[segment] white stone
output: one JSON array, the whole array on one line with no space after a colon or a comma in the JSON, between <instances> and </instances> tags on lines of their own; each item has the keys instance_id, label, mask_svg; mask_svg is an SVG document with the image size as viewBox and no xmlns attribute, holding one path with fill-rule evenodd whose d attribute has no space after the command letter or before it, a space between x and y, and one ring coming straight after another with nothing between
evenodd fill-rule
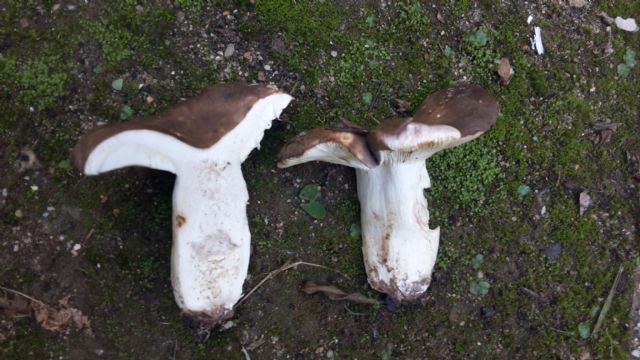
<instances>
[{"instance_id":1,"label":"white stone","mask_svg":"<svg viewBox=\"0 0 640 360\"><path fill-rule=\"evenodd\" d=\"M636 32L640 30L635 20L636 19L631 18L625 19L621 17L616 17L614 21L616 26L620 29L625 31L632 32Z\"/></svg>"}]
</instances>

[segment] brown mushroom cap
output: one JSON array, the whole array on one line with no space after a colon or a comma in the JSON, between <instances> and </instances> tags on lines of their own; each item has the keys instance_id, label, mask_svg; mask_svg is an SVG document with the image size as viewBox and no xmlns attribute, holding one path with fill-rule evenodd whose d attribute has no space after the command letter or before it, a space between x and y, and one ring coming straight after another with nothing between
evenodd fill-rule
<instances>
[{"instance_id":1,"label":"brown mushroom cap","mask_svg":"<svg viewBox=\"0 0 640 360\"><path fill-rule=\"evenodd\" d=\"M439 91L426 98L412 118L395 119L387 120L369 133L368 139L371 147L377 151L385 150L390 151L407 152L426 149L438 150L458 145L474 138L487 131L496 120L498 115L498 104L496 98L486 90L478 86L462 84Z\"/></svg>"},{"instance_id":2,"label":"brown mushroom cap","mask_svg":"<svg viewBox=\"0 0 640 360\"><path fill-rule=\"evenodd\" d=\"M342 123L333 128L317 128L301 133L289 141L282 149L278 157L278 167L286 167L305 162L319 160L346 165L360 164L368 168L376 167L378 163L373 156L367 145L365 130L360 127L340 129L346 123ZM326 157L309 155L315 150L323 146L328 147ZM341 155L338 149L343 150ZM355 126L350 123L349 126Z\"/></svg>"},{"instance_id":3,"label":"brown mushroom cap","mask_svg":"<svg viewBox=\"0 0 640 360\"><path fill-rule=\"evenodd\" d=\"M119 133L130 130L151 130L172 136L185 143L194 147L205 149L215 144L226 134L237 126L257 101L268 96L280 92L274 87L259 85L250 85L243 82L236 82L208 87L200 95L180 103L169 109L157 115L121 123L114 123L96 127L82 137L72 151L73 165L82 170L90 154L98 145L107 139Z\"/></svg>"}]
</instances>

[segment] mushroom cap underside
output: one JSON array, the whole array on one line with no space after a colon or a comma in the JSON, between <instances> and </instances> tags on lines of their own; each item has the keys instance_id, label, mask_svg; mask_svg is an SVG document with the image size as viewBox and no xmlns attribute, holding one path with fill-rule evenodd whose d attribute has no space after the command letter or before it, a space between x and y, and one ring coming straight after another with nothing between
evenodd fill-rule
<instances>
[{"instance_id":1,"label":"mushroom cap underside","mask_svg":"<svg viewBox=\"0 0 640 360\"><path fill-rule=\"evenodd\" d=\"M431 149L438 150L458 145L474 138L488 130L496 121L499 110L497 99L489 92L481 87L463 84L454 86L437 92L426 98L418 109L413 117L386 120L368 134L369 145L376 151L392 151L407 152Z\"/></svg>"},{"instance_id":2,"label":"mushroom cap underside","mask_svg":"<svg viewBox=\"0 0 640 360\"><path fill-rule=\"evenodd\" d=\"M150 130L172 136L188 145L198 148L205 149L215 144L226 134L237 126L245 117L255 103L261 99L279 92L278 88L262 85L252 85L243 82L215 85L207 88L200 95L180 103L157 115L133 120L128 122L107 124L94 128L82 137L72 151L73 165L82 170L90 154L100 143L117 134L130 130Z\"/></svg>"},{"instance_id":3,"label":"mushroom cap underside","mask_svg":"<svg viewBox=\"0 0 640 360\"><path fill-rule=\"evenodd\" d=\"M367 144L366 137L360 130L333 128L317 128L299 134L288 142L279 153L278 162L278 167L286 167L306 162L320 160L350 166L366 168L370 168L377 167L378 163L369 149Z\"/></svg>"}]
</instances>

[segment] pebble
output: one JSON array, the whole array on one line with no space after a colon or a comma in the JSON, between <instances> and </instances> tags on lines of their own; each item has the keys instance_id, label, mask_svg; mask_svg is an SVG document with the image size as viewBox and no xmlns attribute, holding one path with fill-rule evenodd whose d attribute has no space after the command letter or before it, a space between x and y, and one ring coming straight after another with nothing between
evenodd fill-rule
<instances>
[{"instance_id":1,"label":"pebble","mask_svg":"<svg viewBox=\"0 0 640 360\"><path fill-rule=\"evenodd\" d=\"M35 192L39 190L39 187L37 185L33 185L29 187L31 188L30 189Z\"/></svg>"},{"instance_id":2,"label":"pebble","mask_svg":"<svg viewBox=\"0 0 640 360\"><path fill-rule=\"evenodd\" d=\"M271 70L271 66L268 64L267 64L264 66L264 70L269 71Z\"/></svg>"},{"instance_id":3,"label":"pebble","mask_svg":"<svg viewBox=\"0 0 640 360\"><path fill-rule=\"evenodd\" d=\"M235 52L235 44L228 44L224 52L224 57L226 58L230 58Z\"/></svg>"},{"instance_id":4,"label":"pebble","mask_svg":"<svg viewBox=\"0 0 640 360\"><path fill-rule=\"evenodd\" d=\"M2 192L2 196L4 197L8 197L8 192L7 188L3 188L1 194Z\"/></svg>"},{"instance_id":5,"label":"pebble","mask_svg":"<svg viewBox=\"0 0 640 360\"><path fill-rule=\"evenodd\" d=\"M636 349L632 351L631 354L634 358L640 358L640 349Z\"/></svg>"},{"instance_id":6,"label":"pebble","mask_svg":"<svg viewBox=\"0 0 640 360\"><path fill-rule=\"evenodd\" d=\"M23 216L23 212L21 210L17 210L14 212L14 216L17 218L22 218Z\"/></svg>"},{"instance_id":7,"label":"pebble","mask_svg":"<svg viewBox=\"0 0 640 360\"><path fill-rule=\"evenodd\" d=\"M562 253L562 245L558 243L554 243L545 250L545 255L549 260L554 261L558 259Z\"/></svg>"},{"instance_id":8,"label":"pebble","mask_svg":"<svg viewBox=\"0 0 640 360\"><path fill-rule=\"evenodd\" d=\"M492 317L496 315L496 310L492 307L487 306L485 307L481 307L481 315L486 318L488 318Z\"/></svg>"},{"instance_id":9,"label":"pebble","mask_svg":"<svg viewBox=\"0 0 640 360\"><path fill-rule=\"evenodd\" d=\"M332 57L335 57L333 58L337 57L338 54L337 51L333 50L335 51L331 51L331 53L330 53Z\"/></svg>"}]
</instances>

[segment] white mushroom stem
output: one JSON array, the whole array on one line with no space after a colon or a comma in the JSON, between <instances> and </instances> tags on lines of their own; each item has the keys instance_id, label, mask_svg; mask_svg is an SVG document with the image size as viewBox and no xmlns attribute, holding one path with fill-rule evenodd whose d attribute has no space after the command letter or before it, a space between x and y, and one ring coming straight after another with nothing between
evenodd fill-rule
<instances>
[{"instance_id":1,"label":"white mushroom stem","mask_svg":"<svg viewBox=\"0 0 640 360\"><path fill-rule=\"evenodd\" d=\"M383 158L379 167L367 170L356 169L358 194L361 208L361 219L363 235L363 255L369 282L374 289L388 294L398 301L414 300L426 291L431 281L431 276L437 255L439 243L439 228L429 229L429 214L423 190L430 187L430 182L423 156L419 159L411 158L407 159L388 152L382 152Z\"/></svg>"},{"instance_id":2,"label":"white mushroom stem","mask_svg":"<svg viewBox=\"0 0 640 360\"><path fill-rule=\"evenodd\" d=\"M144 166L172 172L177 175L173 195L173 241L171 265L171 277L176 301L184 312L203 321L215 323L232 315L234 305L242 294L242 286L247 275L250 253L250 235L246 212L248 194L241 170L241 164L253 149L258 147L264 133L290 101L291 97L285 94L275 94L260 100L255 104L240 124L208 149L199 149L186 144L171 136L151 130L131 130L120 133L104 141L92 152L85 165L85 172L90 175L128 166Z\"/></svg>"}]
</instances>

